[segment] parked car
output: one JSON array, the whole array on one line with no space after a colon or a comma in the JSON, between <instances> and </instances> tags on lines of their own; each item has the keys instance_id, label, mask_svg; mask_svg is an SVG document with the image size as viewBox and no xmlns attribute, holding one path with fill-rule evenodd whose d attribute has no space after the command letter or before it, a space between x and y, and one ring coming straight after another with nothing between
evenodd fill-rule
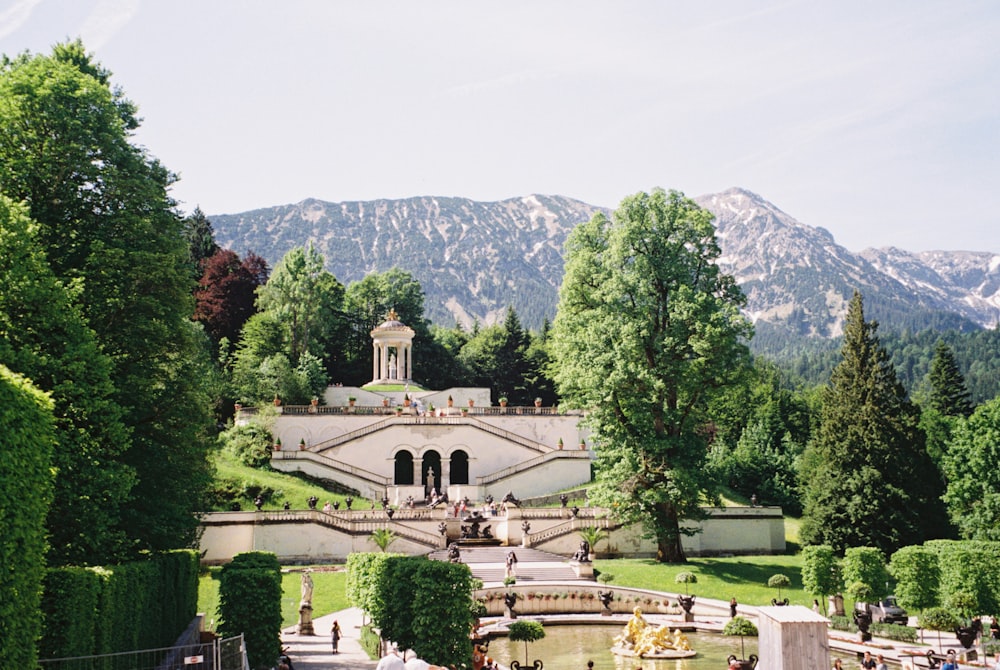
<instances>
[{"instance_id":1,"label":"parked car","mask_svg":"<svg viewBox=\"0 0 1000 670\"><path fill-rule=\"evenodd\" d=\"M855 604L855 608L860 611L866 610L871 614L873 622L892 623L896 623L904 625L908 624L908 615L906 611L898 605L894 596L888 596L878 602L870 603L859 602Z\"/></svg>"}]
</instances>

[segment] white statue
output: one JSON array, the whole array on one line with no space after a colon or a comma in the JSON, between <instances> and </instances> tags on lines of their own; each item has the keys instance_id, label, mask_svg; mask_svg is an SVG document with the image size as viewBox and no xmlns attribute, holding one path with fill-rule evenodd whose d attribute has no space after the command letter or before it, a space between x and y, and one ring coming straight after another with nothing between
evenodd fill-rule
<instances>
[{"instance_id":1,"label":"white statue","mask_svg":"<svg viewBox=\"0 0 1000 670\"><path fill-rule=\"evenodd\" d=\"M310 573L307 571L302 573L301 582L301 605L303 606L307 605L311 606L311 602L314 585Z\"/></svg>"}]
</instances>

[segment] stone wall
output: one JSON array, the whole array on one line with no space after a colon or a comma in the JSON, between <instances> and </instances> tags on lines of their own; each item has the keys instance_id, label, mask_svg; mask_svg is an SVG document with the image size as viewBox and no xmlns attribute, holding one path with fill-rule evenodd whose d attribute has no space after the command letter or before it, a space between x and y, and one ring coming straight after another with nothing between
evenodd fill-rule
<instances>
[{"instance_id":1,"label":"stone wall","mask_svg":"<svg viewBox=\"0 0 1000 670\"><path fill-rule=\"evenodd\" d=\"M274 552L284 563L343 562L350 553L378 551L370 537L372 530L385 527L394 529L400 537L390 547L391 551L409 554L422 554L445 547L445 538L439 534L439 524L445 522L448 538L458 538L461 522L443 508L432 510L397 510L391 520L380 510L325 513L318 511L299 510L287 512L235 512L211 513L203 516L200 546L204 562L210 564L225 563L238 553L257 550ZM712 508L707 510L710 517L700 523L702 533L682 538L687 555L754 554L782 553L785 549L783 520L780 508ZM531 547L569 557L578 550L581 539L577 532L580 526L605 523L602 510L583 509L575 519L569 511L556 508L512 508L508 513L489 518L492 534L506 545L519 546L524 542ZM643 538L639 528L634 526L612 529L609 538L595 546L597 556L646 557L655 556L656 547L652 540ZM525 520L531 525L526 539L520 526ZM545 535L561 529L553 538Z\"/></svg>"}]
</instances>

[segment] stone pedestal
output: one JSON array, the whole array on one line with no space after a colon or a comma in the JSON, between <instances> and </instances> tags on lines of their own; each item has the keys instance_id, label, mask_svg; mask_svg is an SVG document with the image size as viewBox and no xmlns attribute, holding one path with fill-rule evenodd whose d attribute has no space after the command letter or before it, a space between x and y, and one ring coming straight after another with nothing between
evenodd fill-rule
<instances>
[{"instance_id":1,"label":"stone pedestal","mask_svg":"<svg viewBox=\"0 0 1000 670\"><path fill-rule=\"evenodd\" d=\"M593 580L594 578L594 572L593 563L584 560L584 562L572 560L568 562L576 573L578 577Z\"/></svg>"},{"instance_id":2,"label":"stone pedestal","mask_svg":"<svg viewBox=\"0 0 1000 670\"><path fill-rule=\"evenodd\" d=\"M309 603L301 605L299 612L299 620L297 628L298 634L303 635L315 635L312 619L312 607Z\"/></svg>"}]
</instances>

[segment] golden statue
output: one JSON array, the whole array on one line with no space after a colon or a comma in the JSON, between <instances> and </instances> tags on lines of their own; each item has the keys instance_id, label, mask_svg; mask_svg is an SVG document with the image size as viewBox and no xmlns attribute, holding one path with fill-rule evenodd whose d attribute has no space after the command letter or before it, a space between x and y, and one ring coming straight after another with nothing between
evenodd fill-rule
<instances>
[{"instance_id":1,"label":"golden statue","mask_svg":"<svg viewBox=\"0 0 1000 670\"><path fill-rule=\"evenodd\" d=\"M613 652L621 655L630 656L658 658L679 658L695 656L695 652L691 648L686 635L678 629L672 632L667 625L656 627L649 624L643 616L640 608L636 607L622 634L614 638Z\"/></svg>"}]
</instances>

